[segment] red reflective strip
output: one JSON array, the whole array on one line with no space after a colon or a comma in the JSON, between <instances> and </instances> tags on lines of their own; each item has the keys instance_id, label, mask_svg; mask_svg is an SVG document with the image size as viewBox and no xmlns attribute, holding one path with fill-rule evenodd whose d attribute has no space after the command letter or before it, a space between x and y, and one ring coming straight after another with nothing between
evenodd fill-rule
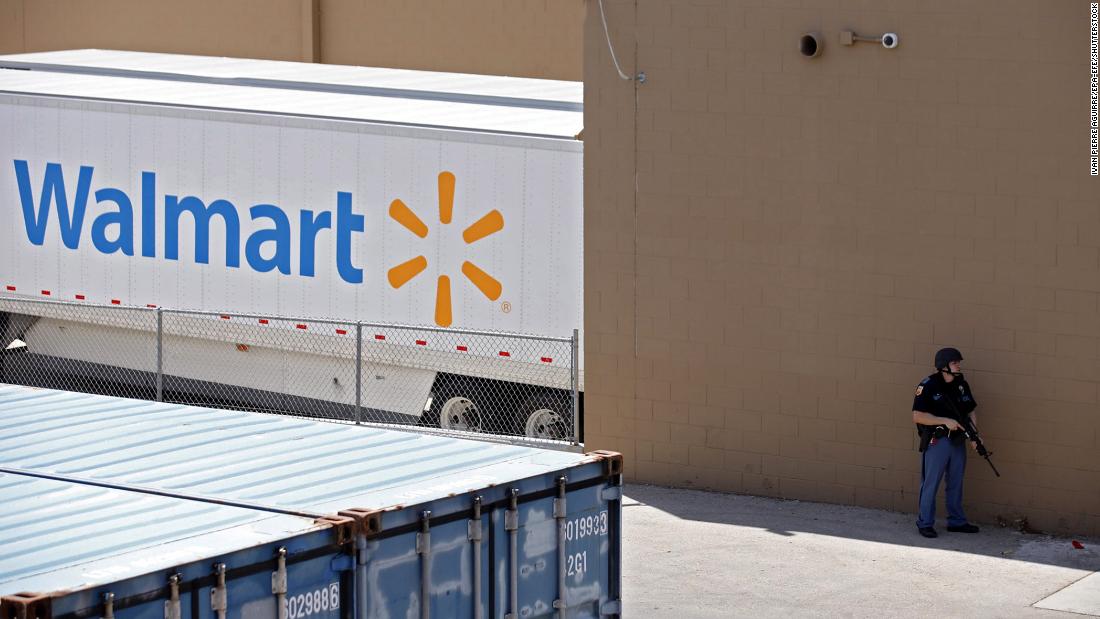
<instances>
[{"instance_id":1,"label":"red reflective strip","mask_svg":"<svg viewBox=\"0 0 1100 619\"><path fill-rule=\"evenodd\" d=\"M76 294L75 297L78 300L85 300L85 295L81 294Z\"/></svg>"},{"instance_id":2,"label":"red reflective strip","mask_svg":"<svg viewBox=\"0 0 1100 619\"><path fill-rule=\"evenodd\" d=\"M502 357L510 357L510 353L506 351L501 351L497 354Z\"/></svg>"},{"instance_id":3,"label":"red reflective strip","mask_svg":"<svg viewBox=\"0 0 1100 619\"><path fill-rule=\"evenodd\" d=\"M459 345L455 347L458 351L467 352L468 350L467 346L463 345Z\"/></svg>"},{"instance_id":4,"label":"red reflective strip","mask_svg":"<svg viewBox=\"0 0 1100 619\"><path fill-rule=\"evenodd\" d=\"M220 315L220 318L224 320L229 320L230 318L230 316L226 315Z\"/></svg>"},{"instance_id":5,"label":"red reflective strip","mask_svg":"<svg viewBox=\"0 0 1100 619\"><path fill-rule=\"evenodd\" d=\"M424 346L428 343L424 340L416 340L416 344L419 345Z\"/></svg>"},{"instance_id":6,"label":"red reflective strip","mask_svg":"<svg viewBox=\"0 0 1100 619\"><path fill-rule=\"evenodd\" d=\"M43 290L42 289L41 294L45 296L50 296L51 294L52 293L48 290Z\"/></svg>"},{"instance_id":7,"label":"red reflective strip","mask_svg":"<svg viewBox=\"0 0 1100 619\"><path fill-rule=\"evenodd\" d=\"M118 299L113 299L112 298L111 303L115 305L120 305L121 303L122 302Z\"/></svg>"},{"instance_id":8,"label":"red reflective strip","mask_svg":"<svg viewBox=\"0 0 1100 619\"><path fill-rule=\"evenodd\" d=\"M347 331L343 329L336 329L336 333L340 335L346 335L347 333Z\"/></svg>"},{"instance_id":9,"label":"red reflective strip","mask_svg":"<svg viewBox=\"0 0 1100 619\"><path fill-rule=\"evenodd\" d=\"M550 363L554 360L552 358L548 357L542 357L541 360L542 362L546 363Z\"/></svg>"},{"instance_id":10,"label":"red reflective strip","mask_svg":"<svg viewBox=\"0 0 1100 619\"><path fill-rule=\"evenodd\" d=\"M374 337L377 340L385 340L386 338L386 336L381 334L375 334Z\"/></svg>"},{"instance_id":11,"label":"red reflective strip","mask_svg":"<svg viewBox=\"0 0 1100 619\"><path fill-rule=\"evenodd\" d=\"M7 291L12 291L12 292L16 291L16 287L11 285L9 285L5 287Z\"/></svg>"},{"instance_id":12,"label":"red reflective strip","mask_svg":"<svg viewBox=\"0 0 1100 619\"><path fill-rule=\"evenodd\" d=\"M296 328L301 330L305 330L307 329L307 325L303 324L296 324Z\"/></svg>"},{"instance_id":13,"label":"red reflective strip","mask_svg":"<svg viewBox=\"0 0 1100 619\"><path fill-rule=\"evenodd\" d=\"M158 307L154 304L146 304L146 307L151 308L155 308Z\"/></svg>"},{"instance_id":14,"label":"red reflective strip","mask_svg":"<svg viewBox=\"0 0 1100 619\"><path fill-rule=\"evenodd\" d=\"M269 320L267 319L260 319L258 320L259 324L261 324L265 325L269 324Z\"/></svg>"}]
</instances>

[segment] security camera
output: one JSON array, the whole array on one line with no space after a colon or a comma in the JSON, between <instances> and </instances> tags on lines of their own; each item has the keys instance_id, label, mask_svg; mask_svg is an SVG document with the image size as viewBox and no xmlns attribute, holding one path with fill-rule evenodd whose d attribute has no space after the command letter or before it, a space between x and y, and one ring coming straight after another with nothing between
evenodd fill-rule
<instances>
[{"instance_id":1,"label":"security camera","mask_svg":"<svg viewBox=\"0 0 1100 619\"><path fill-rule=\"evenodd\" d=\"M884 48L889 49L893 49L897 47L899 43L898 35L895 33L889 33L889 32L882 35L881 42Z\"/></svg>"}]
</instances>

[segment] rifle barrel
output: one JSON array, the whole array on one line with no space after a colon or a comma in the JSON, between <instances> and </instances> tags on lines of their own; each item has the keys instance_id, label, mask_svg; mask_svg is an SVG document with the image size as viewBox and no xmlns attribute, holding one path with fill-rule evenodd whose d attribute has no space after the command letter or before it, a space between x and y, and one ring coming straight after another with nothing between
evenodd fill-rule
<instances>
[{"instance_id":1,"label":"rifle barrel","mask_svg":"<svg viewBox=\"0 0 1100 619\"><path fill-rule=\"evenodd\" d=\"M988 455L984 457L986 458L985 459L989 464L996 476L999 477L1001 476L999 472L993 463Z\"/></svg>"}]
</instances>

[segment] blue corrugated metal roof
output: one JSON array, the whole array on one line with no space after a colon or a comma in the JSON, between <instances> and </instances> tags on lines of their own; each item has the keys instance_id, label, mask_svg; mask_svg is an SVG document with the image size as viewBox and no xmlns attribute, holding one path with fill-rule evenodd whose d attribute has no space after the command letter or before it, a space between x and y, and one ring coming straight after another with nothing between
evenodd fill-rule
<instances>
[{"instance_id":1,"label":"blue corrugated metal roof","mask_svg":"<svg viewBox=\"0 0 1100 619\"><path fill-rule=\"evenodd\" d=\"M407 431L370 428L259 413L219 410L5 385L0 385L0 467L211 497L247 504L262 504L290 510L331 513L350 508L376 509L434 500L577 465L592 458L578 454L444 437Z\"/></svg>"},{"instance_id":2,"label":"blue corrugated metal roof","mask_svg":"<svg viewBox=\"0 0 1100 619\"><path fill-rule=\"evenodd\" d=\"M78 586L91 587L282 539L322 527L311 519L234 507L31 477L0 473L0 596L26 591L48 592Z\"/></svg>"}]
</instances>

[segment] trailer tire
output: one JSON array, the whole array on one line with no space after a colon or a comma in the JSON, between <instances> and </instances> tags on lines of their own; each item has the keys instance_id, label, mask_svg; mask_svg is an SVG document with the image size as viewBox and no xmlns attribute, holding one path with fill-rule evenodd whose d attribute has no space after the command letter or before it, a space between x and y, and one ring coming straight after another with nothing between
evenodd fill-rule
<instances>
[{"instance_id":1,"label":"trailer tire","mask_svg":"<svg viewBox=\"0 0 1100 619\"><path fill-rule=\"evenodd\" d=\"M439 409L438 424L440 429L473 432L483 432L484 424L482 413L477 403L473 400L467 397L459 395L455 395L447 398L441 405Z\"/></svg>"},{"instance_id":2,"label":"trailer tire","mask_svg":"<svg viewBox=\"0 0 1100 619\"><path fill-rule=\"evenodd\" d=\"M516 433L530 438L561 440L568 440L572 438L572 413L569 399L563 396L559 397L553 393L545 392L536 395L529 399L522 409L523 413L520 420L521 425Z\"/></svg>"}]
</instances>

